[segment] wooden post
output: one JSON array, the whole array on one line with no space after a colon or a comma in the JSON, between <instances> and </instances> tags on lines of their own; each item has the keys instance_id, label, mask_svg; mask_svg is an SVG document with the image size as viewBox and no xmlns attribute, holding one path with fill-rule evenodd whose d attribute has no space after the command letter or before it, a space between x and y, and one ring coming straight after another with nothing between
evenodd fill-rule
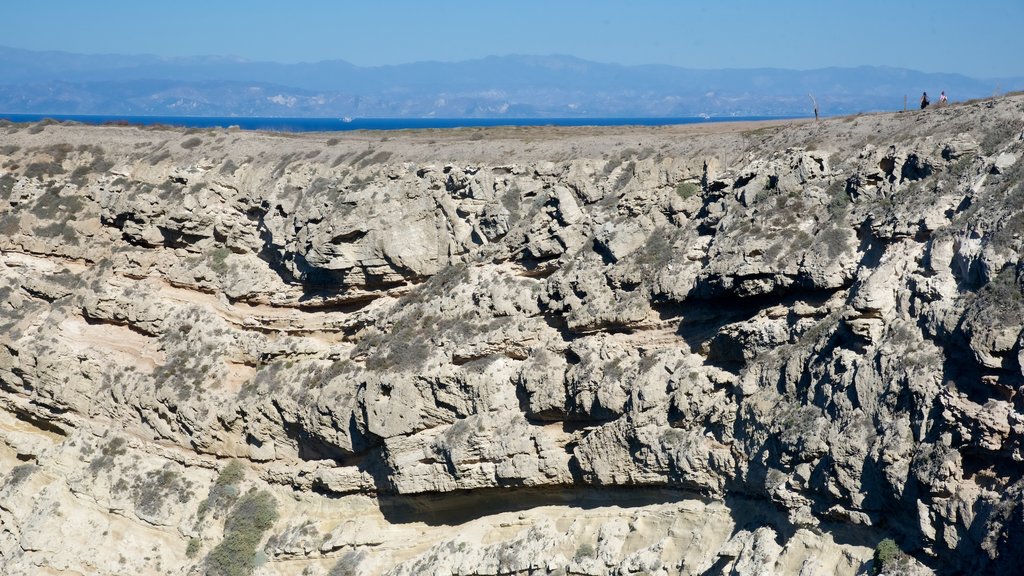
<instances>
[{"instance_id":1,"label":"wooden post","mask_svg":"<svg viewBox=\"0 0 1024 576\"><path fill-rule=\"evenodd\" d=\"M906 112L907 110L907 102L908 98L906 94L905 93L904 98L903 111Z\"/></svg>"}]
</instances>

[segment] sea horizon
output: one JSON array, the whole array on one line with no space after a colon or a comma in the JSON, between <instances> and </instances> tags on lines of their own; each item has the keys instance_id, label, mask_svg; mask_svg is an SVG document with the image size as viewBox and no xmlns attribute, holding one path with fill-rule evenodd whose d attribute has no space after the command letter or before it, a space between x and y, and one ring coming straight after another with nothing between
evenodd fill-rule
<instances>
[{"instance_id":1,"label":"sea horizon","mask_svg":"<svg viewBox=\"0 0 1024 576\"><path fill-rule=\"evenodd\" d=\"M226 128L237 127L243 130L254 130L292 132L322 132L368 130L444 129L495 127L556 126L560 127L589 126L662 126L709 123L796 119L806 117L789 115L713 116L709 115L666 117L593 117L447 118L426 117L416 118L393 118L351 117L336 118L302 117L122 115L116 114L46 114L0 113L0 119L16 123L29 123L49 120L97 125L123 125L164 126L188 128Z\"/></svg>"}]
</instances>

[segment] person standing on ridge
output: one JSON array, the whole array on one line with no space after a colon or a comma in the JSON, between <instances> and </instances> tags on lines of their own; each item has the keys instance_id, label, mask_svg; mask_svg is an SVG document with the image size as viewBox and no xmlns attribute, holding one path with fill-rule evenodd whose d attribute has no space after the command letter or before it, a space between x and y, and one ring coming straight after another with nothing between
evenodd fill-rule
<instances>
[{"instance_id":1,"label":"person standing on ridge","mask_svg":"<svg viewBox=\"0 0 1024 576\"><path fill-rule=\"evenodd\" d=\"M946 105L948 102L947 96L943 90L940 94L939 103L941 105Z\"/></svg>"},{"instance_id":2,"label":"person standing on ridge","mask_svg":"<svg viewBox=\"0 0 1024 576\"><path fill-rule=\"evenodd\" d=\"M929 104L930 103L927 95L927 92L923 92L921 99L920 106L920 107L923 111Z\"/></svg>"}]
</instances>

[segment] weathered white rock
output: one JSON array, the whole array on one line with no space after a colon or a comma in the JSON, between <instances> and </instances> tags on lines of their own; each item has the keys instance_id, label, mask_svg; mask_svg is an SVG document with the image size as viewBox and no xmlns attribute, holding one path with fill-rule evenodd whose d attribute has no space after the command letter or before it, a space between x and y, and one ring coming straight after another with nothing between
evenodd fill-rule
<instances>
[{"instance_id":1,"label":"weathered white rock","mask_svg":"<svg viewBox=\"0 0 1024 576\"><path fill-rule=\"evenodd\" d=\"M201 573L232 528L237 507L267 493L277 514L251 553L259 574L327 573L402 574L625 573L854 574L868 569L872 543L897 534L910 553L943 571L1005 572L1015 567L1024 418L1020 409L1024 336L1020 212L1009 181L1024 150L1016 137L996 144L980 126L1019 120L1020 96L969 106L930 115L871 115L741 134L738 127L694 137L689 128L580 130L571 143L546 133L533 150L461 134L403 135L379 143L360 138L197 132L194 149L176 132L119 127L6 128L0 182L0 562L8 573ZM98 157L117 159L114 171L91 172ZM979 142L1000 154L981 158Z\"/></svg>"}]
</instances>

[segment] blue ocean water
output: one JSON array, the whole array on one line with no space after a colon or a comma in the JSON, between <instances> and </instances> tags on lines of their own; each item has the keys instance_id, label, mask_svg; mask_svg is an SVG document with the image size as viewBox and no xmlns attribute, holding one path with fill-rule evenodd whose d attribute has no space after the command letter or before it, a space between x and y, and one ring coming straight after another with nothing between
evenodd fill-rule
<instances>
[{"instance_id":1,"label":"blue ocean water","mask_svg":"<svg viewBox=\"0 0 1024 576\"><path fill-rule=\"evenodd\" d=\"M351 118L218 117L160 116L30 114L0 114L0 118L15 122L34 122L48 118L60 121L71 121L89 124L108 124L165 125L192 128L204 128L237 126L241 129L294 132L327 131L424 129L473 127L514 126L617 126L637 125L642 126L661 126L713 122L766 120L783 118L766 116L724 117L631 117L609 118Z\"/></svg>"}]
</instances>

